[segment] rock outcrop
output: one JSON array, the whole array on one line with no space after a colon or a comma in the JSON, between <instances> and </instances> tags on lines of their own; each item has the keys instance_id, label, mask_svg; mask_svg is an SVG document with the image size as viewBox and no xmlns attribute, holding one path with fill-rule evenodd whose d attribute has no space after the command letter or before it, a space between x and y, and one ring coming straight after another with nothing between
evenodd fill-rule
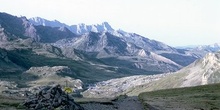
<instances>
[{"instance_id":1,"label":"rock outcrop","mask_svg":"<svg viewBox=\"0 0 220 110\"><path fill-rule=\"evenodd\" d=\"M27 101L26 99L23 105L28 109L35 110L43 110L41 109L54 110L56 108L60 108L62 110L84 110L84 108L80 106L80 105L75 102L74 103L74 99L68 95L68 94L63 91L62 90L60 85L56 85L52 87L46 87L41 90L36 94L28 97Z\"/></svg>"}]
</instances>

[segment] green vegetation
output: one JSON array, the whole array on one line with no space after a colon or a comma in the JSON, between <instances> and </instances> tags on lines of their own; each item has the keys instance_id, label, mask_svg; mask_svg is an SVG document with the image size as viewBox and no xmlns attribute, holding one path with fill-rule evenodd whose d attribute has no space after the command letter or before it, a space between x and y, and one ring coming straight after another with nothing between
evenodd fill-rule
<instances>
[{"instance_id":1,"label":"green vegetation","mask_svg":"<svg viewBox=\"0 0 220 110\"><path fill-rule=\"evenodd\" d=\"M190 64L198 58L193 57L178 55L179 54L174 54L168 53L170 54L166 53L161 53L163 54L159 54L161 55L169 59L170 59L178 64L183 65L181 66L186 66ZM182 60L183 59L185 60Z\"/></svg>"},{"instance_id":2,"label":"green vegetation","mask_svg":"<svg viewBox=\"0 0 220 110\"><path fill-rule=\"evenodd\" d=\"M103 70L96 69L96 67L89 64L89 63L81 61L76 61L69 59L51 58L35 54L30 50L18 50L18 49L16 50L8 51L8 58L15 64L26 69L28 69L31 67L51 66L67 66L76 74L69 75L70 77L79 78L86 81L92 82L101 80L105 80L102 78L111 78L119 76L119 74L115 74L115 76L109 76L112 75L105 72L103 72ZM103 76L107 76L108 77L103 77Z\"/></svg>"},{"instance_id":3,"label":"green vegetation","mask_svg":"<svg viewBox=\"0 0 220 110\"><path fill-rule=\"evenodd\" d=\"M87 55L84 53L80 51L75 50L76 54L77 54L82 57L85 61L76 61L71 59L65 58L67 59L55 58L51 58L44 56L35 54L31 49L17 49L15 50L7 51L8 59L14 63L15 64L25 69L29 69L31 67L50 66L67 66L77 74L71 77L77 78L81 78L83 79L85 78L94 79L94 81L97 81L97 79L100 81L112 78L120 77L137 74L143 74L147 71L139 69L133 70L130 62L123 60L123 61L116 58L97 59L93 57L91 57L94 53ZM87 62L88 61L90 61L99 64L106 64L111 66L105 67L101 67L104 69L97 69L97 65L92 65ZM117 72L113 74L102 70L110 70L115 72ZM115 69L114 66L119 66L119 68ZM148 73L155 73L157 72L146 72ZM103 77L103 76L107 76L108 77Z\"/></svg>"},{"instance_id":4,"label":"green vegetation","mask_svg":"<svg viewBox=\"0 0 220 110\"><path fill-rule=\"evenodd\" d=\"M59 74L62 75L69 76L74 78L81 79L84 83L85 84L89 84L100 81L107 80L112 79L110 78L115 78L128 76L134 74L139 74L144 73L144 71L138 70L133 70L127 67L122 66L118 68L116 68L113 66L98 66L105 64L106 61L93 58L88 57L90 56L85 56L84 54L79 51L77 51L77 55L81 53L81 57L84 57L85 61L78 61L66 58L52 58L41 55L38 55L33 52L32 49L16 49L14 50L7 50L7 56L10 61L13 65L18 65L16 66L20 68L24 71L18 71L10 72L10 75L8 71L5 74L1 73L0 75L1 79L8 81L14 81L23 87L25 83L25 81L37 78L38 77L32 76L27 77L23 77L23 76L22 72L29 69L29 68L33 67L50 66L50 67L55 66L67 66L75 73L73 74ZM95 65L90 65L89 61L96 63ZM113 60L116 61L116 59ZM105 70L110 70L108 71Z\"/></svg>"},{"instance_id":5,"label":"green vegetation","mask_svg":"<svg viewBox=\"0 0 220 110\"><path fill-rule=\"evenodd\" d=\"M139 98L142 102L146 110L151 109L160 109L167 110L169 109L174 110L179 108L184 109L188 109L211 110L219 110L220 108L220 84L211 84L213 85L208 85L193 87L182 88L172 89L162 90L150 92L141 93L139 96Z\"/></svg>"},{"instance_id":6,"label":"green vegetation","mask_svg":"<svg viewBox=\"0 0 220 110\"><path fill-rule=\"evenodd\" d=\"M0 99L4 99L5 100L0 100L0 109L3 110L1 109L6 110L15 110L13 109L20 110L25 110L24 106L22 106L22 101L23 103L24 99L13 98L5 96L0 96Z\"/></svg>"}]
</instances>

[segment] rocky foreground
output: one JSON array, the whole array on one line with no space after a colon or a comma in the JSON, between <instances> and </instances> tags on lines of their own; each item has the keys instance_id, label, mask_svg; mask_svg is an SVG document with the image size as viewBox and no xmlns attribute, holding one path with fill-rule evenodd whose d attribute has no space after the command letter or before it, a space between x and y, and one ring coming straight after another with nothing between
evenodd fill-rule
<instances>
[{"instance_id":1,"label":"rocky foreground","mask_svg":"<svg viewBox=\"0 0 220 110\"><path fill-rule=\"evenodd\" d=\"M45 109L52 110L56 109L65 110L143 110L143 107L141 103L136 96L134 97L129 97L125 95L123 95L121 96L106 102L94 102L96 101L81 102L80 106L77 102L76 104L75 100L72 97L62 90L60 85L56 85L52 87L50 86L44 88L34 95L27 96L28 98L24 101L23 105L29 110L40 110Z\"/></svg>"},{"instance_id":2,"label":"rocky foreground","mask_svg":"<svg viewBox=\"0 0 220 110\"><path fill-rule=\"evenodd\" d=\"M63 91L62 90L60 85L57 85L53 87L47 87L43 89L34 95L28 97L28 99L24 102L24 106L28 109L35 110L40 110L45 109L52 110L56 108L60 108L62 110L84 110L84 108L80 106L80 105L75 102L74 103L74 99L68 95L68 94Z\"/></svg>"}]
</instances>

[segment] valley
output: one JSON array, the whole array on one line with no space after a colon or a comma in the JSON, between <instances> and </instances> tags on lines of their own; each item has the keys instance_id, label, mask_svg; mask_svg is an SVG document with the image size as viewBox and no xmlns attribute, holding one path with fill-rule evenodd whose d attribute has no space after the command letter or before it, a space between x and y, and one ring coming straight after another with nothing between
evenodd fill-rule
<instances>
[{"instance_id":1,"label":"valley","mask_svg":"<svg viewBox=\"0 0 220 110\"><path fill-rule=\"evenodd\" d=\"M165 44L159 41L153 40L137 34L124 31L120 29L114 30L108 22L103 22L102 24L92 25L81 24L67 25L56 20L50 21L39 17L27 19L25 16L19 17L0 12L0 98L6 99L0 103L0 108L10 107L19 109L21 101L24 101L24 96L34 94L43 88L55 85L60 84L63 90L67 86L73 90L72 96L85 108L91 110L98 110L97 108L108 110L129 110L158 109L164 109L160 107L168 104L167 109L171 106L173 110L177 107L184 108L190 104L187 101L195 98L195 105L188 106L197 109L198 104L202 99L201 97L207 94L216 98L219 94L215 94L218 89L211 94L211 90L197 95L197 92L207 88L218 86L220 75L220 47L217 43L209 46L201 46L193 48L176 48ZM217 102L208 100L208 105L200 109L219 109ZM180 99L183 98L180 102L172 102ZM184 99L181 95L189 96ZM170 94L174 91L178 92L175 94ZM154 100L151 104L148 102ZM163 103L163 101L168 101L167 103ZM182 106L181 101L185 103ZM193 92L192 96L188 95ZM183 88L181 89L173 89L175 88ZM141 105L144 104L145 109ZM184 92L187 94L180 94Z\"/></svg>"}]
</instances>

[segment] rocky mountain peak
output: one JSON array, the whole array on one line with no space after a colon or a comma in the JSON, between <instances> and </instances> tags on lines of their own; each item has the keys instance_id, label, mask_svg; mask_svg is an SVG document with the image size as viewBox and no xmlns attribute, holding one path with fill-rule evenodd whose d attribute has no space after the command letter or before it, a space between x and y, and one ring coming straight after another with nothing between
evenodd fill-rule
<instances>
[{"instance_id":1,"label":"rocky mountain peak","mask_svg":"<svg viewBox=\"0 0 220 110\"><path fill-rule=\"evenodd\" d=\"M216 67L216 66L220 67L220 53L208 53L202 60L203 67L208 66Z\"/></svg>"},{"instance_id":2,"label":"rocky mountain peak","mask_svg":"<svg viewBox=\"0 0 220 110\"><path fill-rule=\"evenodd\" d=\"M54 27L63 27L68 26L66 24L62 23L57 20L55 20L51 21L40 17L32 17L34 18L30 18L29 20L32 24L37 25L49 26Z\"/></svg>"},{"instance_id":3,"label":"rocky mountain peak","mask_svg":"<svg viewBox=\"0 0 220 110\"><path fill-rule=\"evenodd\" d=\"M84 34L92 31L93 32L99 32L108 31L112 31L114 30L108 22L104 22L100 24L96 24L88 25L83 23L71 25L68 25L64 23L62 23L56 20L53 21L47 20L43 18L37 17L32 17L34 18L30 18L29 21L33 24L37 26L40 25L44 26L57 27L65 27L71 31L72 32L76 34Z\"/></svg>"},{"instance_id":4,"label":"rocky mountain peak","mask_svg":"<svg viewBox=\"0 0 220 110\"><path fill-rule=\"evenodd\" d=\"M102 26L105 30L112 31L114 30L108 22L104 22L103 21Z\"/></svg>"},{"instance_id":5,"label":"rocky mountain peak","mask_svg":"<svg viewBox=\"0 0 220 110\"><path fill-rule=\"evenodd\" d=\"M213 47L220 47L220 43L213 43L215 44L211 45Z\"/></svg>"},{"instance_id":6,"label":"rocky mountain peak","mask_svg":"<svg viewBox=\"0 0 220 110\"><path fill-rule=\"evenodd\" d=\"M213 43L215 44L207 45L200 45L193 48L190 50L194 50L195 52L195 50L200 51L213 52L215 52L220 51L220 43Z\"/></svg>"},{"instance_id":7,"label":"rocky mountain peak","mask_svg":"<svg viewBox=\"0 0 220 110\"><path fill-rule=\"evenodd\" d=\"M36 30L34 26L29 22L27 18L23 16L19 17L10 15L5 13L0 13L0 21L2 33L1 35L1 39L4 39L4 41L13 40L20 38L23 39L29 38L33 38L34 40L39 41L39 37L36 33Z\"/></svg>"}]
</instances>

